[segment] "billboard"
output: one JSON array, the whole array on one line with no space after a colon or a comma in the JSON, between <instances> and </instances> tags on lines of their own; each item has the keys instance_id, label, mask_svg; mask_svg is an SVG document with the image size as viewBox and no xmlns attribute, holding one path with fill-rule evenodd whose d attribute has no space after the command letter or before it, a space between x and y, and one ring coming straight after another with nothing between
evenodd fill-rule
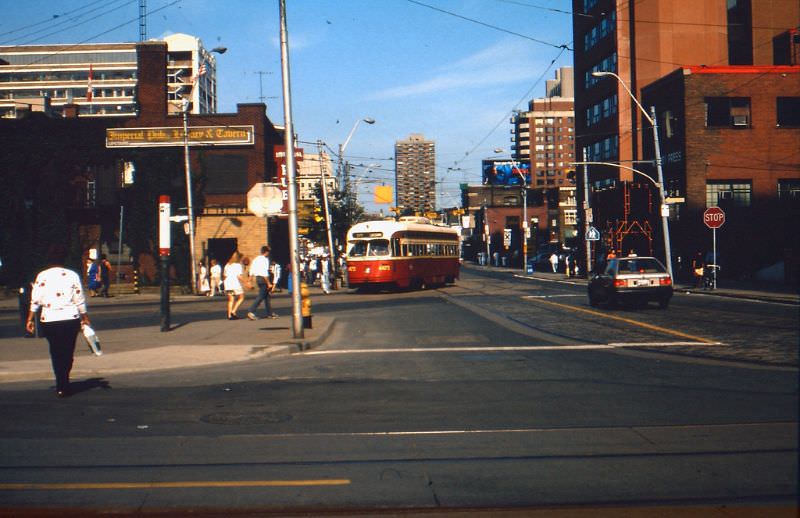
<instances>
[{"instance_id":1,"label":"billboard","mask_svg":"<svg viewBox=\"0 0 800 518\"><path fill-rule=\"evenodd\" d=\"M522 176L525 180L525 185L530 185L531 181L530 162L518 162L506 160L484 160L482 167L483 178L482 183L488 185L522 186Z\"/></svg>"}]
</instances>

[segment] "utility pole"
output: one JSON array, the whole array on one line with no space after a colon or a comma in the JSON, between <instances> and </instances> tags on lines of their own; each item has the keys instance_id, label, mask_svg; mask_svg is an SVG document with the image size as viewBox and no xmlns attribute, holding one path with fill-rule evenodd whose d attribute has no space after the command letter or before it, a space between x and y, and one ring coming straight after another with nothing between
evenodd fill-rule
<instances>
[{"instance_id":1,"label":"utility pole","mask_svg":"<svg viewBox=\"0 0 800 518\"><path fill-rule=\"evenodd\" d=\"M290 257L292 284L292 310L293 338L304 338L298 247L297 189L296 180L294 135L293 131L288 44L288 37L285 0L279 0L280 32L280 46L285 127L284 132L289 199L289 222Z\"/></svg>"},{"instance_id":2,"label":"utility pole","mask_svg":"<svg viewBox=\"0 0 800 518\"><path fill-rule=\"evenodd\" d=\"M319 159L320 175L320 179L323 201L325 217L327 238L329 247L329 273L332 277L331 282L332 289L337 289L337 276L338 272L337 263L337 257L332 236L332 228L331 213L329 209L329 204L326 179L324 174L322 140L317 140Z\"/></svg>"},{"instance_id":3,"label":"utility pole","mask_svg":"<svg viewBox=\"0 0 800 518\"><path fill-rule=\"evenodd\" d=\"M660 209L662 221L662 230L665 249L665 257L666 265L669 275L674 279L672 264L669 224L669 208L666 202L665 188L661 156L657 118L655 106L651 106L651 120L653 127L653 133L655 152L655 156L658 178L658 182L660 198Z\"/></svg>"},{"instance_id":4,"label":"utility pole","mask_svg":"<svg viewBox=\"0 0 800 518\"><path fill-rule=\"evenodd\" d=\"M587 238L593 218L590 205L589 194L588 171L588 164L584 163L583 166L583 188L584 198L583 203L584 215L583 213L584 229L585 257L586 263L584 268L586 278L589 279L592 264L591 261L591 247L592 243ZM583 161L587 162L587 148L583 147Z\"/></svg>"}]
</instances>

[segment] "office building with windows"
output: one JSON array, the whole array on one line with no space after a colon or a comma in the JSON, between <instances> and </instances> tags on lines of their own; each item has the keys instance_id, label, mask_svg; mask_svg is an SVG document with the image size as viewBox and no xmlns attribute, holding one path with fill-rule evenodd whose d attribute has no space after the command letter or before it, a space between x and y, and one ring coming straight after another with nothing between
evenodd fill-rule
<instances>
[{"instance_id":1,"label":"office building with windows","mask_svg":"<svg viewBox=\"0 0 800 518\"><path fill-rule=\"evenodd\" d=\"M303 153L303 159L297 161L297 172L298 200L317 200L316 193L321 184L321 180L324 179L326 188L329 196L332 196L337 187L337 180L333 172L332 162L329 154L323 151L322 153Z\"/></svg>"},{"instance_id":2,"label":"office building with windows","mask_svg":"<svg viewBox=\"0 0 800 518\"><path fill-rule=\"evenodd\" d=\"M571 67L563 67L557 71L555 79L546 81L546 97L531 100L527 111L517 112L511 120L513 126L511 130L512 151L514 160L531 163L531 187L545 188L571 185L566 172L575 168L570 165L575 159L573 76Z\"/></svg>"},{"instance_id":3,"label":"office building with windows","mask_svg":"<svg viewBox=\"0 0 800 518\"><path fill-rule=\"evenodd\" d=\"M715 81L727 82L737 76L735 67L796 66L800 42L795 29L800 25L800 4L795 0L644 0L633 2L610 0L573 0L573 22L576 112L576 155L578 161L611 162L636 169L656 180L652 127L632 97L641 100L644 88L679 69L692 70L703 67L719 71L720 67L732 67L729 72L703 78L710 92ZM587 169L594 224L603 234L597 255L601 256L608 247L663 256L659 193L654 183L628 169L590 164ZM664 189L670 202L668 208L679 247L673 247L673 265L696 251L680 248L682 223L694 217L685 200L696 199L697 192L688 192L697 181L705 182L705 172L701 180L688 177L699 173L695 170L667 167L668 162L679 158L662 150L664 169ZM738 129L745 125L747 104L735 90L725 94L718 90L694 101L706 111L701 117L706 122L728 117ZM662 111L656 115L661 136L675 124ZM738 154L747 153L753 142L731 150ZM652 98L642 104L648 115L656 99ZM582 202L582 174L578 174L578 196ZM725 104L714 97L730 97ZM716 136L724 140L731 136L723 133ZM590 216L583 213L581 224ZM607 74L601 72L615 73L619 79ZM771 82L776 76L765 75ZM714 132L713 126L703 131ZM789 171L787 178L797 173Z\"/></svg>"},{"instance_id":4,"label":"office building with windows","mask_svg":"<svg viewBox=\"0 0 800 518\"><path fill-rule=\"evenodd\" d=\"M112 43L0 46L0 118L15 118L28 111L43 111L57 116L63 114L64 106L76 106L78 117L135 117L139 108L141 91L137 71L139 57L137 43ZM164 73L167 85L168 113L181 113L184 97L192 102L191 113L213 113L217 112L216 63L213 53L206 50L198 38L184 34L173 34L161 40L167 44L167 61Z\"/></svg>"},{"instance_id":5,"label":"office building with windows","mask_svg":"<svg viewBox=\"0 0 800 518\"><path fill-rule=\"evenodd\" d=\"M702 214L709 207L718 206L726 212L726 223L718 233L719 248L725 256L727 269L743 275L749 273L737 259L741 258L760 269L783 259L788 266L793 263L784 251L797 248L796 227L800 210L800 167L797 156L800 145L800 66L743 66L709 67L697 66L681 68L642 89L643 101L647 106L654 105L659 119L663 169L665 175L673 180L673 195L680 193L678 217L672 223L675 246L680 250L707 250L709 231L702 223ZM644 140L644 157L654 156L652 141ZM793 269L785 267L785 276L790 279ZM749 246L740 247L744 238Z\"/></svg>"},{"instance_id":6,"label":"office building with windows","mask_svg":"<svg viewBox=\"0 0 800 518\"><path fill-rule=\"evenodd\" d=\"M411 134L407 139L397 141L395 145L395 157L396 177L395 181L396 193L396 205L399 213L410 214L418 213L422 215L436 210L435 141L426 140L422 134Z\"/></svg>"}]
</instances>

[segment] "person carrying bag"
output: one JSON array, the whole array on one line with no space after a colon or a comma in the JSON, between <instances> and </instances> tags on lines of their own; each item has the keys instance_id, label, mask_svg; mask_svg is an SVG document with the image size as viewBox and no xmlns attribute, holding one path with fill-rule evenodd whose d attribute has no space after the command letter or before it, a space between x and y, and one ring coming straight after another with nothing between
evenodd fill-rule
<instances>
[{"instance_id":1,"label":"person carrying bag","mask_svg":"<svg viewBox=\"0 0 800 518\"><path fill-rule=\"evenodd\" d=\"M27 332L34 333L36 314L41 310L39 317L40 329L49 344L49 350L56 383L56 393L58 397L65 397L69 395L70 382L69 378L73 363L77 335L82 326L91 326L85 302L85 296L79 276L76 272L63 266L67 253L65 245L55 244L48 249L48 262L50 266L39 273L34 283L26 325Z\"/></svg>"}]
</instances>

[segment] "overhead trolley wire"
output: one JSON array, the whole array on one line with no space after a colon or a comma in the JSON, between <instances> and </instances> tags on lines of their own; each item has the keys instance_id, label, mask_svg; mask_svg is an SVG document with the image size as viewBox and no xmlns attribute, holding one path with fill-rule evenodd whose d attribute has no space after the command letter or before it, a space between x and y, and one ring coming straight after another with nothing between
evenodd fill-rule
<instances>
[{"instance_id":1,"label":"overhead trolley wire","mask_svg":"<svg viewBox=\"0 0 800 518\"><path fill-rule=\"evenodd\" d=\"M572 50L566 45L560 45L538 39L513 31L471 18L449 11L415 0L405 0L410 3L425 7L435 11L468 21L488 28L523 38L540 44L563 49Z\"/></svg>"}]
</instances>

